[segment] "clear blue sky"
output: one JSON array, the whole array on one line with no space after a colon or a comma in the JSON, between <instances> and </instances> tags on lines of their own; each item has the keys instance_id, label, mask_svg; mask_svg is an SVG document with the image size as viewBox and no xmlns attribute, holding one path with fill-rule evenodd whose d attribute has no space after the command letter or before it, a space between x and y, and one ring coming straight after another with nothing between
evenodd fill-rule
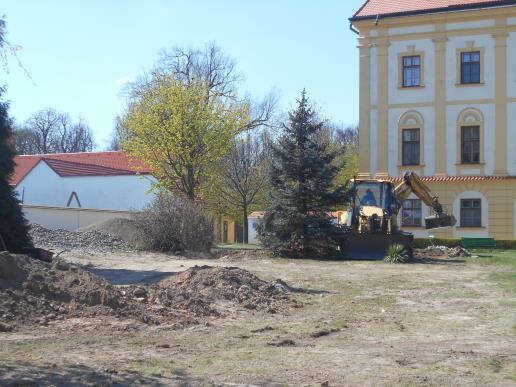
<instances>
[{"instance_id":1,"label":"clear blue sky","mask_svg":"<svg viewBox=\"0 0 516 387\"><path fill-rule=\"evenodd\" d=\"M326 117L343 124L355 124L358 120L358 54L356 36L349 29L348 17L362 4L361 0L94 0L2 0L0 13L6 16L9 42L24 46L18 55L36 85L10 59L9 74L0 71L0 83L8 86L7 96L11 104L10 114L21 123L31 114L47 106L69 113L74 117L83 116L91 125L99 148L105 148L111 132L116 114L122 111L125 104L121 91L123 82L133 79L151 67L162 49L178 45L200 47L213 40L227 53L237 61L237 68L245 77L241 91L259 97L274 89L280 97L280 108L286 110L292 107L301 89L306 88L309 95L317 104Z\"/></svg>"}]
</instances>

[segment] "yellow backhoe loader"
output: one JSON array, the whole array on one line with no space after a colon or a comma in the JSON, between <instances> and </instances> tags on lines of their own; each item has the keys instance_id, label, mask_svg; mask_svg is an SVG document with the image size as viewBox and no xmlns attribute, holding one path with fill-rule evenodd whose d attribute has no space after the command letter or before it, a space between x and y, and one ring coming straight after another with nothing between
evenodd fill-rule
<instances>
[{"instance_id":1,"label":"yellow backhoe loader","mask_svg":"<svg viewBox=\"0 0 516 387\"><path fill-rule=\"evenodd\" d=\"M404 175L402 183L396 186L390 180L353 180L353 201L349 203L348 210L341 213L339 221L345 231L338 242L340 250L346 257L358 259L376 259L384 257L390 245L397 244L403 245L408 255L412 256L413 246L413 234L401 230L397 223L397 216L405 201L412 192L426 205L434 210L435 214L425 218L425 225L427 229L433 229L445 227L452 227L456 222L455 217L444 212L443 208L438 199L423 182L419 176L413 172L408 172Z\"/></svg>"}]
</instances>

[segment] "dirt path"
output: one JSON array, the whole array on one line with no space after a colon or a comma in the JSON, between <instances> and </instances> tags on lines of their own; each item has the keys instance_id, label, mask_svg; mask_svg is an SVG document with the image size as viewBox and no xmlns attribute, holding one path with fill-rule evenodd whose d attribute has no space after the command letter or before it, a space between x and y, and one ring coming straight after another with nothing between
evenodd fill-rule
<instances>
[{"instance_id":1,"label":"dirt path","mask_svg":"<svg viewBox=\"0 0 516 387\"><path fill-rule=\"evenodd\" d=\"M149 326L129 320L98 318L57 321L46 327L23 329L15 333L0 333L0 379L7 383L23 380L37 382L52 381L56 384L78 384L217 385L229 383L262 385L355 385L516 385L516 296L495 282L493 275L507 269L500 267L460 263L389 265L379 262L329 262L262 259L227 262L207 259L187 260L161 255L139 254L134 255L78 256L67 254L66 259L84 265L120 284L150 282L195 265L236 266L244 268L266 280L281 278L293 286L312 291L294 296L305 305L284 314L272 314L254 311L243 311L221 318L213 318L205 324L179 329L168 326Z\"/></svg>"}]
</instances>

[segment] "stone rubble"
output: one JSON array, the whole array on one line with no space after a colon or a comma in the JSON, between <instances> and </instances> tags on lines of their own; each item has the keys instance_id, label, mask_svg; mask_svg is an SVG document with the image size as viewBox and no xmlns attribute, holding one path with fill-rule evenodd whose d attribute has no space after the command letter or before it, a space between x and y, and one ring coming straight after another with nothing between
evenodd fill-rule
<instances>
[{"instance_id":1,"label":"stone rubble","mask_svg":"<svg viewBox=\"0 0 516 387\"><path fill-rule=\"evenodd\" d=\"M117 251L130 251L134 248L123 240L99 231L93 230L81 232L77 232L60 229L51 230L43 227L37 224L31 224L30 235L35 246L59 252L65 250L78 250L86 252L103 253Z\"/></svg>"}]
</instances>

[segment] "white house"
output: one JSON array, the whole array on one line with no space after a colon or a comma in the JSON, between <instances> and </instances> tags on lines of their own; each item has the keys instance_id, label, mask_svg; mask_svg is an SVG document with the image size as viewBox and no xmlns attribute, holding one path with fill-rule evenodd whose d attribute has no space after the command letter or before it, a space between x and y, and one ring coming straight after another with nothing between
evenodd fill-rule
<instances>
[{"instance_id":1,"label":"white house","mask_svg":"<svg viewBox=\"0 0 516 387\"><path fill-rule=\"evenodd\" d=\"M123 152L98 152L17 156L15 160L16 166L15 173L11 181L23 205L24 212L28 220L50 228L63 228L72 230L115 217L128 217L132 211L140 210L153 199L153 194L149 192L154 180L149 171L142 163L128 158Z\"/></svg>"}]
</instances>

